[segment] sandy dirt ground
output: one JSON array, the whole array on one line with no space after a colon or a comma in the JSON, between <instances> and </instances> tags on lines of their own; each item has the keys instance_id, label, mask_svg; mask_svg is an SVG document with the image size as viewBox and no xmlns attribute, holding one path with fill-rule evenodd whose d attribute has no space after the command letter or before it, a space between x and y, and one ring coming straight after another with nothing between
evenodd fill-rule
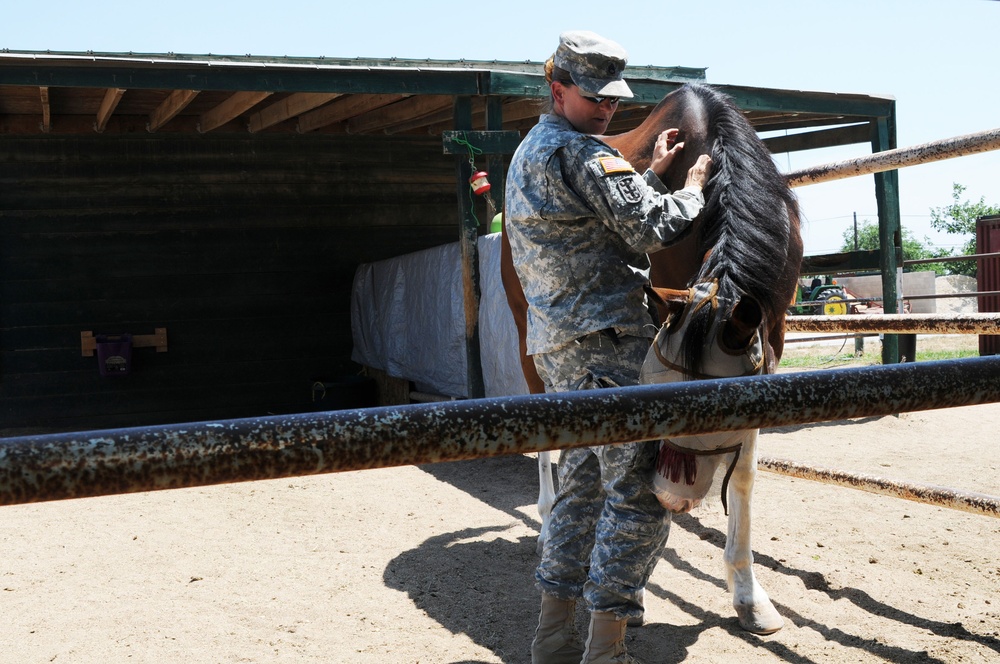
<instances>
[{"instance_id":1,"label":"sandy dirt ground","mask_svg":"<svg viewBox=\"0 0 1000 664\"><path fill-rule=\"evenodd\" d=\"M6 664L126 662L527 663L539 597L532 584L537 529L535 460L529 455L0 508L0 661ZM648 662L1000 662L1000 523L998 519L763 472L758 475L754 518L755 571L786 622L774 636L756 637L739 629L721 568L726 520L718 500L674 520L670 538L647 591L647 626L629 631L630 652ZM760 438L760 454L1000 496L997 450L1000 404L768 430Z\"/></svg>"}]
</instances>

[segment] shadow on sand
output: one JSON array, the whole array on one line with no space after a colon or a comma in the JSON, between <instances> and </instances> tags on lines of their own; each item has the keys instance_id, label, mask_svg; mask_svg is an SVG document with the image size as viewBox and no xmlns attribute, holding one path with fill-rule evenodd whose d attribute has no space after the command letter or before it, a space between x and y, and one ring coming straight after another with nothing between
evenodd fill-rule
<instances>
[{"instance_id":1,"label":"shadow on sand","mask_svg":"<svg viewBox=\"0 0 1000 664\"><path fill-rule=\"evenodd\" d=\"M387 586L408 594L416 606L455 634L464 634L508 664L530 663L530 644L537 618L538 592L534 587L535 537L512 537L509 526L467 529L430 538L419 547L399 555L386 568L383 578ZM774 655L776 660L798 664L815 661L797 654L789 644L744 632L733 614L721 615L698 607L667 588L651 585L647 592L687 613L697 623L681 626L654 623L630 632L630 652L651 662L670 663L686 661L689 647L707 630L718 628ZM497 458L427 465L421 469L537 530L539 523L517 509L536 501L537 462L531 457L516 455ZM799 579L806 589L823 592L832 600L846 600L881 620L892 620L948 638L978 642L1000 654L1000 640L971 633L964 626L924 619L878 600L858 588L832 588L822 574L788 567L768 556L755 554L756 564ZM775 600L776 609L792 624L819 632L826 640L856 651L858 658L876 657L892 662L943 662L924 651L910 650L853 635L834 626L817 623ZM669 545L659 563L726 591L724 579L707 574L679 557ZM705 526L693 515L675 517L674 528L681 528L719 548L720 568L725 533ZM581 611L579 626L586 621Z\"/></svg>"}]
</instances>

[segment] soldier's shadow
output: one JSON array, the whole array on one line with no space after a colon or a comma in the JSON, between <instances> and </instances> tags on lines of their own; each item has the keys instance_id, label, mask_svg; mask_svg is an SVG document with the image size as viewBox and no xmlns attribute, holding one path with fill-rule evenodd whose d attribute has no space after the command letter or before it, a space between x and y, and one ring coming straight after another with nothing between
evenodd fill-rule
<instances>
[{"instance_id":1,"label":"soldier's shadow","mask_svg":"<svg viewBox=\"0 0 1000 664\"><path fill-rule=\"evenodd\" d=\"M414 605L454 634L463 634L479 645L492 651L504 662L515 663L530 662L530 643L537 620L538 596L532 581L536 562L534 537L508 538L502 528L473 528L431 537L417 548L404 552L390 562L383 575L386 586L407 593Z\"/></svg>"},{"instance_id":2,"label":"soldier's shadow","mask_svg":"<svg viewBox=\"0 0 1000 664\"><path fill-rule=\"evenodd\" d=\"M530 663L530 644L537 621L539 595L532 582L537 561L536 535L539 525L532 508L537 498L537 464L532 457L512 456L428 465L420 468L513 518L495 526L465 529L432 537L392 560L382 575L387 586L408 594L415 605L454 634L464 634L508 664ZM722 615L702 608L670 589L651 584L646 592L683 610L694 621L689 625L649 624L638 630L630 630L629 648L638 658L668 664L687 660L689 648L707 631L717 627L757 648L767 649L778 661L798 663L810 662L780 640L764 638L742 631L733 612ZM828 594L833 599L846 599L869 613L953 638L981 642L994 652L1000 652L1000 640L970 633L963 626L945 624L919 617L877 600L858 588L832 589L820 573L788 567L757 552L757 564L802 580L804 587ZM818 624L774 598L777 609L789 624L820 631L828 641L895 662L940 662L926 652L899 646L877 645L856 634L845 633L833 625ZM719 549L720 566L725 533L703 525L695 515L675 516L673 527L684 529ZM720 593L728 593L723 579L705 572L676 555L669 543L661 562L695 579L718 586ZM531 527L532 535L514 534L514 520ZM577 624L585 634L585 617L581 610Z\"/></svg>"},{"instance_id":3,"label":"soldier's shadow","mask_svg":"<svg viewBox=\"0 0 1000 664\"><path fill-rule=\"evenodd\" d=\"M402 553L389 563L382 576L386 586L406 593L417 607L454 634L462 634L493 653L506 664L530 664L530 645L537 622L539 592L534 586L534 572L537 564L536 535L539 523L527 516L521 508L537 500L537 465L533 458L516 455L492 459L436 464L420 467L426 472L461 489L532 528L533 535L514 535L514 525L509 520L495 526L465 529L428 538L418 547ZM736 620L703 612L704 623L680 628L668 625L649 625L630 637L630 642L650 642L656 662L679 662L685 659L689 645L705 630L720 625L727 629ZM578 627L585 636L587 618L581 605L578 615ZM521 482L511 478L527 478Z\"/></svg>"}]
</instances>

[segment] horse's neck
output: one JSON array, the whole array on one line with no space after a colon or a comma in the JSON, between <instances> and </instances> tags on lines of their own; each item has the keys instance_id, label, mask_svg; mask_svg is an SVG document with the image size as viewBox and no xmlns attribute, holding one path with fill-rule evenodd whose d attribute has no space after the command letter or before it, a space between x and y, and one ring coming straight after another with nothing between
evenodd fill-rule
<instances>
[{"instance_id":1,"label":"horse's neck","mask_svg":"<svg viewBox=\"0 0 1000 664\"><path fill-rule=\"evenodd\" d=\"M654 131L655 127L651 123L645 122L638 127L625 133L612 136L607 136L603 139L606 143L620 151L627 161L640 173L645 171L650 166L655 141L659 132Z\"/></svg>"},{"instance_id":2,"label":"horse's neck","mask_svg":"<svg viewBox=\"0 0 1000 664\"><path fill-rule=\"evenodd\" d=\"M657 137L665 130L676 128L681 130L677 140L685 142L679 158L672 163L663 179L668 188L672 191L683 187L689 170L700 154L711 152L711 141L707 111L702 100L696 95L682 89L670 94L661 101L637 128L619 135L605 138L606 142L619 150L628 161L640 172L649 167Z\"/></svg>"},{"instance_id":3,"label":"horse's neck","mask_svg":"<svg viewBox=\"0 0 1000 664\"><path fill-rule=\"evenodd\" d=\"M671 164L663 179L669 190L674 191L684 186L688 170L702 153L710 152L710 141L706 110L699 98L682 90L668 95L650 114L640 126L628 132L607 138L606 142L620 151L627 160L640 172L649 167L655 142L660 133L668 129L677 128L681 130L679 140L683 140L685 145L680 157ZM703 252L699 244L700 233L696 227L684 239L668 248L650 255L650 280L653 285L672 288L687 288L690 280L699 270Z\"/></svg>"},{"instance_id":4,"label":"horse's neck","mask_svg":"<svg viewBox=\"0 0 1000 664\"><path fill-rule=\"evenodd\" d=\"M691 279L700 270L702 252L700 248L700 236L699 229L695 227L684 239L663 250L649 254L650 268L650 281L654 286L681 289L687 288ZM696 225L701 222L695 221Z\"/></svg>"}]
</instances>

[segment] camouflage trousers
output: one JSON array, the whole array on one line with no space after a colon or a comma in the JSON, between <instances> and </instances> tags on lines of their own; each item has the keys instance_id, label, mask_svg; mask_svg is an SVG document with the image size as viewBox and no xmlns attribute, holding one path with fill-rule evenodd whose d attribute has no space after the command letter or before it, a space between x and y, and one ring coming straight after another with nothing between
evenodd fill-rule
<instances>
[{"instance_id":1,"label":"camouflage trousers","mask_svg":"<svg viewBox=\"0 0 1000 664\"><path fill-rule=\"evenodd\" d=\"M591 611L613 612L620 618L642 616L641 593L667 541L671 515L660 504L651 489L657 442L575 448L561 451L558 466L559 483L548 535L536 573L536 586L544 593L563 599L585 598ZM591 333L558 350L534 356L535 365L549 392L635 385L651 339L631 336L619 336L609 331Z\"/></svg>"}]
</instances>

